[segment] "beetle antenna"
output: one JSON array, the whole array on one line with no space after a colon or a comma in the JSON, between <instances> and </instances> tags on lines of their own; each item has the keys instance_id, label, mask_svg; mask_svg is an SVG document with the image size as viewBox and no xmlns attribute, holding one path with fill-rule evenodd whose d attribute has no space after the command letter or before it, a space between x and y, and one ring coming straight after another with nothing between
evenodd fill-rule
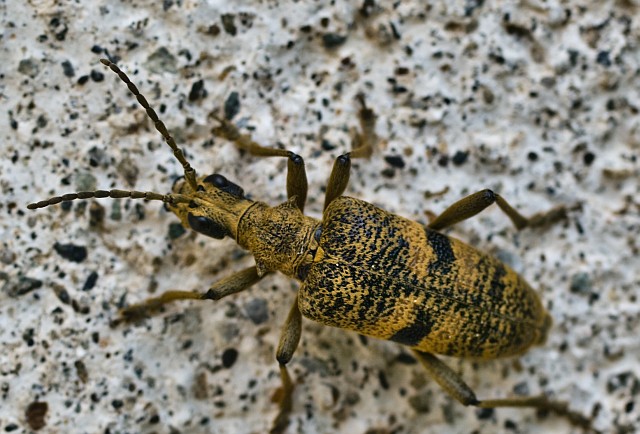
<instances>
[{"instance_id":1,"label":"beetle antenna","mask_svg":"<svg viewBox=\"0 0 640 434\"><path fill-rule=\"evenodd\" d=\"M152 120L157 131L161 134L165 141L173 151L174 155L183 167L185 178L194 192L197 188L196 173L184 156L183 152L177 145L174 139L168 131L164 123L160 120L155 111L149 104L145 97L139 91L135 84L133 84L127 75L114 63L106 59L100 59L100 62L111 69L127 86L129 90L136 98L139 103L145 110L150 119Z\"/></svg>"},{"instance_id":2,"label":"beetle antenna","mask_svg":"<svg viewBox=\"0 0 640 434\"><path fill-rule=\"evenodd\" d=\"M82 200L92 198L127 198L134 199L157 200L170 204L183 203L188 203L191 199L187 196L179 194L161 194L153 192L130 191L113 189L111 190L104 190L88 191L65 194L61 196L55 196L48 199L27 205L27 208L32 210L42 208L62 202L77 200Z\"/></svg>"}]
</instances>

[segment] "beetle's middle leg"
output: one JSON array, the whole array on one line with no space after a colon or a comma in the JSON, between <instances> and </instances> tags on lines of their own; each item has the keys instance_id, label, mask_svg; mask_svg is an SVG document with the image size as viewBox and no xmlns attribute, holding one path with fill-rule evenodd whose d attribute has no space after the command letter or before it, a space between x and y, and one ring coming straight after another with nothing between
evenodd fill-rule
<instances>
[{"instance_id":1,"label":"beetle's middle leg","mask_svg":"<svg viewBox=\"0 0 640 434\"><path fill-rule=\"evenodd\" d=\"M566 218L566 208L563 206L556 207L546 212L536 214L528 218L523 216L517 211L501 196L488 189L486 189L470 195L454 203L427 225L430 229L440 230L467 219L476 215L495 202L500 208L510 219L518 230L527 227L539 227L546 226Z\"/></svg>"},{"instance_id":2,"label":"beetle's middle leg","mask_svg":"<svg viewBox=\"0 0 640 434\"><path fill-rule=\"evenodd\" d=\"M221 124L214 129L214 134L232 141L237 147L250 153L251 155L261 157L288 157L287 178L287 198L296 197L296 206L303 212L307 197L308 185L304 161L302 157L290 151L284 149L272 148L263 146L252 140L250 135L241 134L236 126L229 120L220 118L216 118Z\"/></svg>"},{"instance_id":3,"label":"beetle's middle leg","mask_svg":"<svg viewBox=\"0 0 640 434\"><path fill-rule=\"evenodd\" d=\"M280 372L283 385L282 392L280 399L280 407L279 412L273 424L270 434L278 434L284 432L289 422L289 417L293 404L292 398L293 390L293 383L286 366L289 362L298 346L301 334L302 316L298 306L298 298L296 297L283 327L279 343L276 354L276 358L279 364Z\"/></svg>"},{"instance_id":4,"label":"beetle's middle leg","mask_svg":"<svg viewBox=\"0 0 640 434\"><path fill-rule=\"evenodd\" d=\"M218 300L229 295L237 293L249 288L264 277L258 275L256 267L253 266L233 274L216 282L204 293L188 291L181 291L173 290L164 292L160 296L147 299L141 302L125 308L120 311L120 317L111 324L116 326L122 322L132 322L147 317L156 312L164 305L171 302L179 300Z\"/></svg>"},{"instance_id":5,"label":"beetle's middle leg","mask_svg":"<svg viewBox=\"0 0 640 434\"><path fill-rule=\"evenodd\" d=\"M570 410L566 402L549 400L546 396L516 397L498 399L478 400L473 390L465 383L463 379L448 366L432 354L415 350L414 353L432 378L450 395L465 406L474 406L482 408L515 407L527 407L539 409L555 413L563 417L568 418L571 423L586 429L591 429L591 420L579 413Z\"/></svg>"}]
</instances>

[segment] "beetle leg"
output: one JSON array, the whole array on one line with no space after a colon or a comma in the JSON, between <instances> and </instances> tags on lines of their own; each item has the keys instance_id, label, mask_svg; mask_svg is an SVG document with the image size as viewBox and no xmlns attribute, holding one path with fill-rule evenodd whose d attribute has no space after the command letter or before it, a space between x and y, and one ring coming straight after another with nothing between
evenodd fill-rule
<instances>
[{"instance_id":1,"label":"beetle leg","mask_svg":"<svg viewBox=\"0 0 640 434\"><path fill-rule=\"evenodd\" d=\"M214 128L214 134L231 141L240 149L247 151L253 156L264 157L288 157L287 180L287 198L296 197L296 206L303 212L306 201L308 186L306 172L303 158L293 152L282 149L265 147L252 140L250 135L240 133L237 127L230 121L226 119L216 118L220 122L220 126Z\"/></svg>"},{"instance_id":2,"label":"beetle leg","mask_svg":"<svg viewBox=\"0 0 640 434\"><path fill-rule=\"evenodd\" d=\"M206 300L204 299L218 300L227 296L247 289L263 278L258 275L255 265L222 279L213 284L205 293L172 290L164 292L159 296L148 299L120 310L119 315L121 317L115 320L111 325L116 326L122 322L130 322L139 320L148 316L157 311L165 304L179 300Z\"/></svg>"},{"instance_id":3,"label":"beetle leg","mask_svg":"<svg viewBox=\"0 0 640 434\"><path fill-rule=\"evenodd\" d=\"M375 126L376 116L374 112L365 105L364 97L361 94L358 99L362 107L359 112L361 132L355 134L352 145L352 151L339 156L334 163L325 194L324 210L336 198L342 195L347 187L350 175L351 163L351 158L366 158L370 157L377 140L375 133Z\"/></svg>"},{"instance_id":4,"label":"beetle leg","mask_svg":"<svg viewBox=\"0 0 640 434\"><path fill-rule=\"evenodd\" d=\"M291 412L293 404L292 398L293 388L293 384L287 369L286 365L291 359L298 345L301 334L302 316L298 306L298 298L296 297L283 327L282 332L276 354L276 358L279 363L280 372L283 385L280 400L280 407L279 412L273 424L270 434L278 434L284 432L289 422L289 416Z\"/></svg>"},{"instance_id":5,"label":"beetle leg","mask_svg":"<svg viewBox=\"0 0 640 434\"><path fill-rule=\"evenodd\" d=\"M563 206L556 207L546 212L539 213L528 218L523 216L517 211L501 196L488 189L486 189L470 195L456 202L448 208L432 221L428 225L429 229L440 230L467 219L476 215L495 202L500 208L510 219L518 230L527 227L537 227L546 226L566 218L566 208Z\"/></svg>"},{"instance_id":6,"label":"beetle leg","mask_svg":"<svg viewBox=\"0 0 640 434\"><path fill-rule=\"evenodd\" d=\"M567 417L572 424L587 429L592 429L590 419L579 413L571 411L566 402L549 400L546 396L515 397L500 399L478 400L473 390L465 383L463 379L448 366L432 354L413 350L414 353L432 378L450 395L465 406L474 406L482 408L513 407L529 407L552 412L561 416Z\"/></svg>"}]
</instances>

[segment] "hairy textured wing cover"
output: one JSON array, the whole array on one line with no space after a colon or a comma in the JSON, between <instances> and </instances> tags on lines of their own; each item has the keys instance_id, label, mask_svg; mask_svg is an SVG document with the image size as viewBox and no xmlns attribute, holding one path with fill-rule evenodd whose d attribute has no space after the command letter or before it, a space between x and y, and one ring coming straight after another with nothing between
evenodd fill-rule
<instances>
[{"instance_id":1,"label":"hairy textured wing cover","mask_svg":"<svg viewBox=\"0 0 640 434\"><path fill-rule=\"evenodd\" d=\"M428 352L456 356L487 358L517 354L544 340L550 321L536 294L523 279L501 262L457 240L426 228L420 224L389 213L361 200L342 196L335 200L325 212L320 243L323 255L311 268L300 293L299 304L304 315L324 324L352 330L375 337L392 340Z\"/></svg>"}]
</instances>

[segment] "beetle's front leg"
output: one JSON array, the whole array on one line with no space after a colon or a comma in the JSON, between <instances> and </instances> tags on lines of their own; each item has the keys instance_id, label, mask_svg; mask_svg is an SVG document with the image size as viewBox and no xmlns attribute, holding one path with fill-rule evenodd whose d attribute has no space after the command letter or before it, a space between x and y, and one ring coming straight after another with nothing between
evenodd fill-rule
<instances>
[{"instance_id":1,"label":"beetle's front leg","mask_svg":"<svg viewBox=\"0 0 640 434\"><path fill-rule=\"evenodd\" d=\"M536 214L528 218L523 216L517 211L501 196L488 189L486 189L470 195L456 202L448 208L432 221L428 225L429 228L436 230L442 230L452 225L472 217L478 214L492 204L496 203L500 208L510 219L518 230L527 227L540 227L549 225L566 218L566 208L563 206L556 207L546 212Z\"/></svg>"},{"instance_id":2,"label":"beetle's front leg","mask_svg":"<svg viewBox=\"0 0 640 434\"><path fill-rule=\"evenodd\" d=\"M370 158L377 140L375 129L376 116L374 112L366 106L363 95L358 97L361 107L359 114L361 131L354 135L352 147L352 151L339 156L334 163L327 186L325 195L324 210L336 198L342 195L346 188L350 177L351 159L356 158Z\"/></svg>"},{"instance_id":3,"label":"beetle's front leg","mask_svg":"<svg viewBox=\"0 0 640 434\"><path fill-rule=\"evenodd\" d=\"M458 374L432 354L414 350L414 353L432 378L450 395L465 406L471 405L482 408L515 407L529 407L552 412L567 418L571 423L584 429L596 432L591 426L591 420L583 415L570 410L566 402L549 400L546 396L518 397L499 399L478 400L474 392Z\"/></svg>"},{"instance_id":4,"label":"beetle's front leg","mask_svg":"<svg viewBox=\"0 0 640 434\"><path fill-rule=\"evenodd\" d=\"M252 266L218 281L211 286L207 292L203 293L188 291L181 291L173 290L164 292L160 296L147 299L141 302L120 310L120 317L111 324L115 326L123 322L132 322L145 318L158 311L163 305L174 301L191 299L192 300L218 300L227 296L247 289L259 281L264 276L258 276L256 267Z\"/></svg>"},{"instance_id":5,"label":"beetle's front leg","mask_svg":"<svg viewBox=\"0 0 640 434\"><path fill-rule=\"evenodd\" d=\"M291 412L293 404L292 398L293 394L293 383L287 369L286 365L291 359L298 345L301 334L302 316L298 306L298 298L296 297L283 327L278 347L276 354L276 358L279 364L280 372L283 385L280 400L280 407L279 412L273 424L270 434L278 434L284 432L289 422L289 416Z\"/></svg>"}]
</instances>

